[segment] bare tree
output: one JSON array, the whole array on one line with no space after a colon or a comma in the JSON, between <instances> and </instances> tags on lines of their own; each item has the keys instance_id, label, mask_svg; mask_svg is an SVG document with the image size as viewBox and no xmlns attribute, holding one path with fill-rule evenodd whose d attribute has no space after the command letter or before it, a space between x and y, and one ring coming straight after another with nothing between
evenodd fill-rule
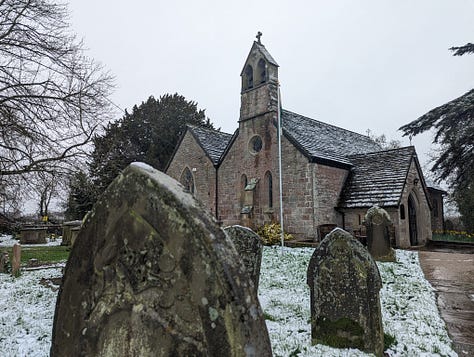
<instances>
[{"instance_id":1,"label":"bare tree","mask_svg":"<svg viewBox=\"0 0 474 357\"><path fill-rule=\"evenodd\" d=\"M99 65L92 60L84 56L83 46L70 31L67 7L63 4L59 4L44 0L0 0L0 177L44 171L50 172L67 171L81 156L85 155L90 141L100 122L107 119L110 107L107 97L112 89L112 77Z\"/></svg>"}]
</instances>

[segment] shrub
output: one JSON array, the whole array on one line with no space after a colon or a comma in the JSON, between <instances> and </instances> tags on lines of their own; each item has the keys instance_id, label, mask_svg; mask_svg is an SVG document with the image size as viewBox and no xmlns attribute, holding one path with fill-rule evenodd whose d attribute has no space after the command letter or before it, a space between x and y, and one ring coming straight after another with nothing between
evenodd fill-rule
<instances>
[{"instance_id":1,"label":"shrub","mask_svg":"<svg viewBox=\"0 0 474 357\"><path fill-rule=\"evenodd\" d=\"M264 245L275 245L281 243L281 227L279 223L269 223L271 224L266 224L262 226L257 229L257 234L262 238ZM284 241L292 240L293 238L292 234L284 233Z\"/></svg>"}]
</instances>

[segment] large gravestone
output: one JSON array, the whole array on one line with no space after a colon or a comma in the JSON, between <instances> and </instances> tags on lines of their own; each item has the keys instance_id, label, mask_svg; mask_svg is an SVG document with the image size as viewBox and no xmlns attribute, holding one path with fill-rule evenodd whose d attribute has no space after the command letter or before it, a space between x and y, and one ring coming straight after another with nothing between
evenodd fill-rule
<instances>
[{"instance_id":1,"label":"large gravestone","mask_svg":"<svg viewBox=\"0 0 474 357\"><path fill-rule=\"evenodd\" d=\"M223 230L226 232L233 243L239 255L242 260L249 275L255 286L255 291L258 291L260 272L263 248L263 243L259 235L249 228L236 225L227 227Z\"/></svg>"},{"instance_id":2,"label":"large gravestone","mask_svg":"<svg viewBox=\"0 0 474 357\"><path fill-rule=\"evenodd\" d=\"M67 263L54 317L51 356L271 356L271 349L268 334L260 305L244 267L230 241L211 216L173 179L145 164L133 163L109 187L86 218Z\"/></svg>"},{"instance_id":3,"label":"large gravestone","mask_svg":"<svg viewBox=\"0 0 474 357\"><path fill-rule=\"evenodd\" d=\"M20 229L20 243L23 244L44 244L48 241L46 241L47 233L47 227L42 226L38 226L36 227L24 227Z\"/></svg>"},{"instance_id":4,"label":"large gravestone","mask_svg":"<svg viewBox=\"0 0 474 357\"><path fill-rule=\"evenodd\" d=\"M367 212L364 218L364 225L366 226L367 236L367 248L374 259L381 261L389 261L393 262L396 261L395 252L390 243L390 228L392 224L389 214L384 209L377 206L372 206Z\"/></svg>"},{"instance_id":5,"label":"large gravestone","mask_svg":"<svg viewBox=\"0 0 474 357\"><path fill-rule=\"evenodd\" d=\"M383 355L383 334L379 294L381 287L381 280L377 266L365 247L348 233L336 227L321 243L319 247L315 249L310 261L307 273L307 282L310 287L311 295L311 318L312 340L313 344L321 343L340 348L358 348L364 351L375 353L378 357Z\"/></svg>"}]
</instances>

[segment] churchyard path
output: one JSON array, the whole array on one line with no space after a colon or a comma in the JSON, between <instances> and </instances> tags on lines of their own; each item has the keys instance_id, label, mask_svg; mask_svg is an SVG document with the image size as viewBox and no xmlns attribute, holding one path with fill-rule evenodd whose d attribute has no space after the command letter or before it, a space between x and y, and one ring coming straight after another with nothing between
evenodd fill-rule
<instances>
[{"instance_id":1,"label":"churchyard path","mask_svg":"<svg viewBox=\"0 0 474 357\"><path fill-rule=\"evenodd\" d=\"M465 356L474 356L474 249L455 250L448 248L434 248L434 249L419 251L419 258L421 266L426 277L436 291L438 307L442 317L446 323L450 335L453 341L454 348L460 357Z\"/></svg>"}]
</instances>

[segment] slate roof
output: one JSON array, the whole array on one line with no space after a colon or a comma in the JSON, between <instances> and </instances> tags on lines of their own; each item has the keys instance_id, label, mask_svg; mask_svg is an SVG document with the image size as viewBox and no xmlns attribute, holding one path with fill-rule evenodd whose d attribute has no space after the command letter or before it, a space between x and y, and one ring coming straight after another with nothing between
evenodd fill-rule
<instances>
[{"instance_id":1,"label":"slate roof","mask_svg":"<svg viewBox=\"0 0 474 357\"><path fill-rule=\"evenodd\" d=\"M370 207L375 204L383 207L398 206L404 187L410 165L413 159L416 159L415 147L411 146L402 148L359 155L348 156L348 158L354 165L348 178L340 199L339 207L343 208Z\"/></svg>"},{"instance_id":2,"label":"slate roof","mask_svg":"<svg viewBox=\"0 0 474 357\"><path fill-rule=\"evenodd\" d=\"M369 152L380 151L382 148L367 136L312 119L283 109L281 115L284 134L295 145L308 157L316 161L339 163L345 165L351 165L352 161L347 157L350 155L360 154Z\"/></svg>"},{"instance_id":3,"label":"slate roof","mask_svg":"<svg viewBox=\"0 0 474 357\"><path fill-rule=\"evenodd\" d=\"M254 40L254 45L260 50L262 54L268 62L276 66L279 66L277 62L275 60L266 49L264 45L255 41Z\"/></svg>"},{"instance_id":4,"label":"slate roof","mask_svg":"<svg viewBox=\"0 0 474 357\"><path fill-rule=\"evenodd\" d=\"M217 165L222 154L225 150L229 143L233 135L222 132L210 129L188 125L188 128L193 135L196 139L199 144L203 149L214 165Z\"/></svg>"}]
</instances>

